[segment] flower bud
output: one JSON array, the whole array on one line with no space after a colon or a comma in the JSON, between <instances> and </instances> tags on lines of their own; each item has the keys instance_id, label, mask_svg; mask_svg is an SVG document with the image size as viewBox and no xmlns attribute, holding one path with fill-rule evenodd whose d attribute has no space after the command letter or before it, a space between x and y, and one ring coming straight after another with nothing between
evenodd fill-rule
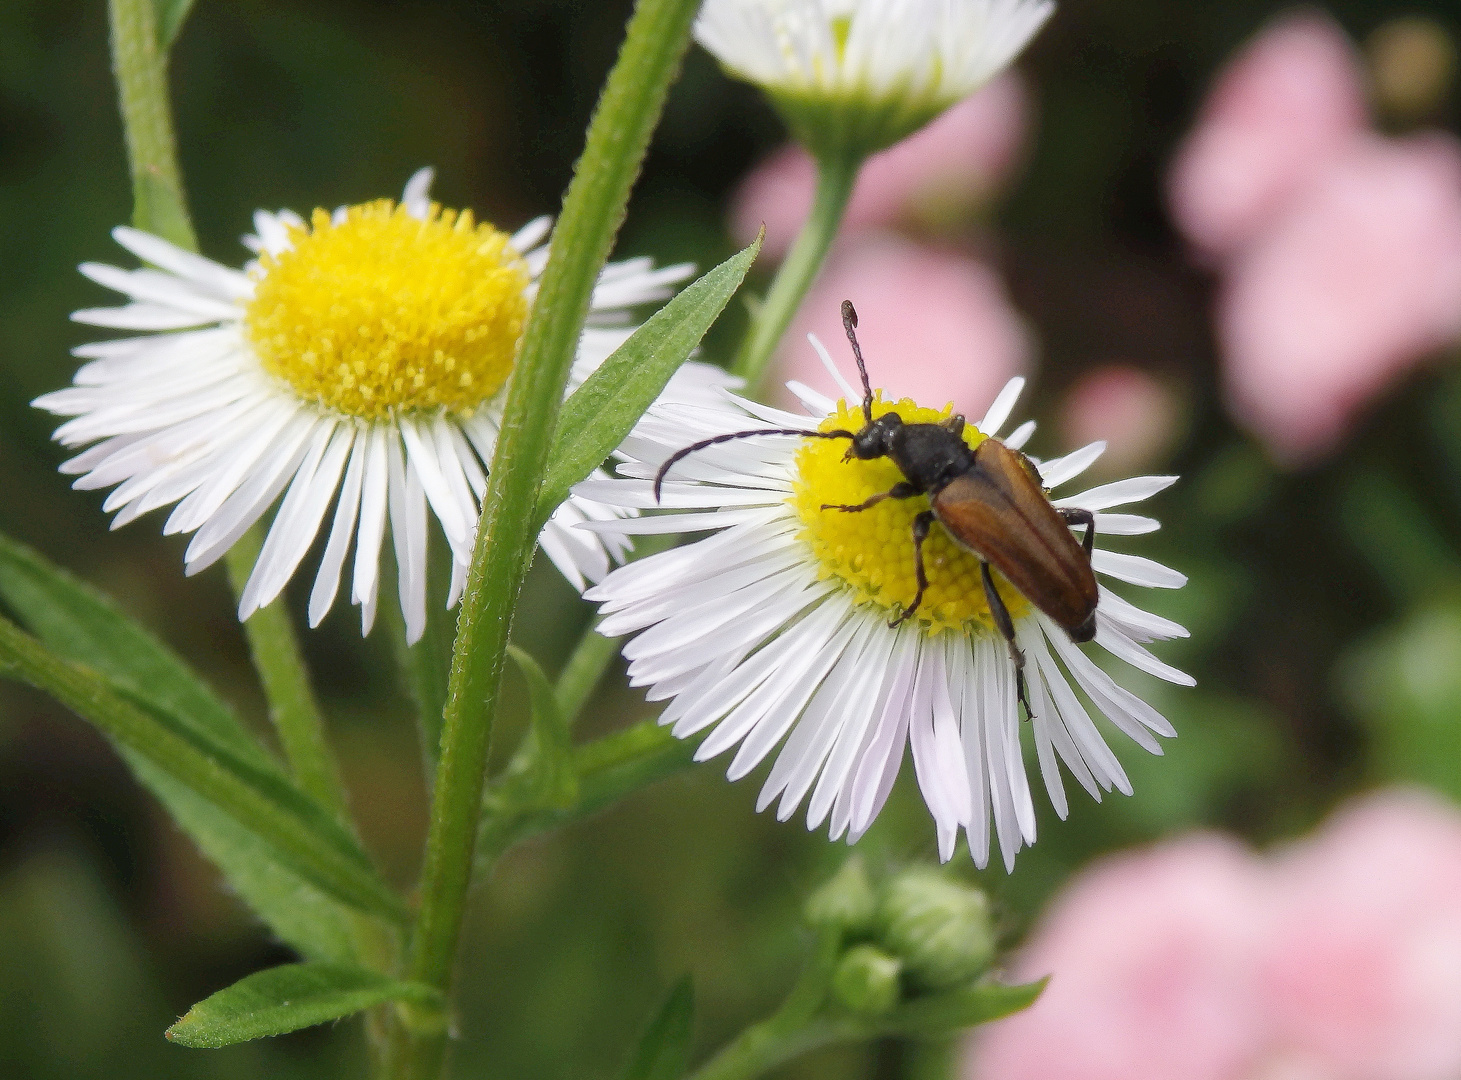
<instances>
[{"instance_id":1,"label":"flower bud","mask_svg":"<svg viewBox=\"0 0 1461 1080\"><path fill-rule=\"evenodd\" d=\"M903 966L900 961L872 945L862 944L853 947L844 954L833 974L831 987L834 997L852 1011L865 1015L881 1015L890 1012L898 1003L901 991L900 976Z\"/></svg>"},{"instance_id":2,"label":"flower bud","mask_svg":"<svg viewBox=\"0 0 1461 1080\"><path fill-rule=\"evenodd\" d=\"M923 990L940 991L972 981L988 967L996 951L987 898L979 888L951 881L935 870L917 869L902 873L887 884L877 913L877 928L881 945L901 959L913 985Z\"/></svg>"},{"instance_id":3,"label":"flower bud","mask_svg":"<svg viewBox=\"0 0 1461 1080\"><path fill-rule=\"evenodd\" d=\"M847 858L836 875L811 894L805 904L804 916L807 923L819 929L835 930L846 934L866 931L872 924L876 909L876 899L861 858L855 855Z\"/></svg>"},{"instance_id":4,"label":"flower bud","mask_svg":"<svg viewBox=\"0 0 1461 1080\"><path fill-rule=\"evenodd\" d=\"M770 98L797 139L820 159L857 160L903 139L976 90L1005 68L1049 17L1055 6L1050 0L1010 0L1000 3L949 3L945 0L916 0L899 4L827 3L822 0L706 0L697 19L695 37L732 75L759 86Z\"/></svg>"}]
</instances>

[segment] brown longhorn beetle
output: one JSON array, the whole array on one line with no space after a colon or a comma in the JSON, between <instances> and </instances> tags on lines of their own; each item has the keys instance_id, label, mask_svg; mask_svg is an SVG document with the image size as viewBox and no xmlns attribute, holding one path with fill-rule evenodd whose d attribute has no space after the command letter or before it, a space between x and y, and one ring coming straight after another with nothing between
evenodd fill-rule
<instances>
[{"instance_id":1,"label":"brown longhorn beetle","mask_svg":"<svg viewBox=\"0 0 1461 1080\"><path fill-rule=\"evenodd\" d=\"M956 414L939 423L906 423L893 411L873 419L873 395L855 330L859 322L851 301L842 302L842 318L862 380L865 424L859 431L756 430L720 435L682 448L667 459L655 475L654 488L656 502L666 473L681 459L704 448L740 438L771 434L851 440L845 459L890 458L905 478L890 489L855 505L823 505L821 509L854 513L866 510L885 500L927 495L931 507L916 516L912 526L917 590L911 604L889 624L895 627L916 612L928 585L921 547L936 520L957 544L978 557L986 601L996 626L1006 640L1015 666L1018 698L1030 713L1023 677L1024 657L1016 645L1014 623L994 584L990 567L996 568L1023 597L1062 627L1077 644L1094 638L1098 589L1091 562L1095 524L1091 510L1055 508L1035 466L1024 454L989 436L971 450L962 438L966 418ZM1076 542L1071 525L1085 525L1083 542Z\"/></svg>"}]
</instances>

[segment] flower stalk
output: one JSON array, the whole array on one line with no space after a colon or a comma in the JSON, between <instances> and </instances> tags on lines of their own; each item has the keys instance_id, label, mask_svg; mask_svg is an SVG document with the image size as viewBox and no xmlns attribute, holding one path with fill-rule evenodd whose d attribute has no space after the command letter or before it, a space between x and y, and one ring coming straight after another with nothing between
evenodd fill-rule
<instances>
[{"instance_id":1,"label":"flower stalk","mask_svg":"<svg viewBox=\"0 0 1461 1080\"><path fill-rule=\"evenodd\" d=\"M544 274L509 387L501 432L478 527L475 553L461 609L420 891L421 903L411 943L410 978L447 991L471 874L493 724L513 609L536 543L532 517L552 441L553 429L598 272L607 259L641 161L686 48L699 0L640 0L630 21L626 39L588 130L585 149L567 193ZM447 1039L444 1029L417 1033L397 1075L424 1078L438 1074Z\"/></svg>"},{"instance_id":2,"label":"flower stalk","mask_svg":"<svg viewBox=\"0 0 1461 1080\"><path fill-rule=\"evenodd\" d=\"M189 216L178 163L167 85L167 54L161 45L153 0L110 0L112 53L134 194L133 225L194 252L198 246ZM297 781L303 789L345 823L345 795L337 767L324 736L323 724L296 636L281 603L257 612L243 627L273 720ZM235 597L239 597L262 544L262 532L256 525L227 553L226 562Z\"/></svg>"},{"instance_id":3,"label":"flower stalk","mask_svg":"<svg viewBox=\"0 0 1461 1080\"><path fill-rule=\"evenodd\" d=\"M820 270L838 230L864 157L858 154L846 153L819 157L817 183L811 212L785 260L778 270L735 359L732 372L746 379L746 392L754 396L765 375L776 348Z\"/></svg>"},{"instance_id":4,"label":"flower stalk","mask_svg":"<svg viewBox=\"0 0 1461 1080\"><path fill-rule=\"evenodd\" d=\"M189 250L197 250L197 241L187 210L178 163L167 85L168 54L161 42L155 3L151 0L109 0L112 60L118 91L134 197L134 224Z\"/></svg>"},{"instance_id":5,"label":"flower stalk","mask_svg":"<svg viewBox=\"0 0 1461 1080\"><path fill-rule=\"evenodd\" d=\"M271 717L295 780L303 790L348 826L349 819L343 782L325 735L323 720L286 607L281 601L256 611L243 625L253 662L263 686ZM241 595L262 544L261 529L256 526L243 535L225 557L228 577L236 598Z\"/></svg>"}]
</instances>

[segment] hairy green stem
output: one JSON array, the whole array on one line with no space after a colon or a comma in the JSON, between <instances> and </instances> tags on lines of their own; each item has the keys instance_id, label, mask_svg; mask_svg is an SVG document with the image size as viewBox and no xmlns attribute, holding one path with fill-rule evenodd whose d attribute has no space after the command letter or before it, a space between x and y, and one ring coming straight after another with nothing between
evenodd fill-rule
<instances>
[{"instance_id":1,"label":"hairy green stem","mask_svg":"<svg viewBox=\"0 0 1461 1080\"><path fill-rule=\"evenodd\" d=\"M686 48L699 0L640 0L630 21L624 46L605 86L565 200L507 396L502 425L478 529L477 544L459 619L420 891L421 899L408 970L411 979L448 990L472 868L492 729L513 610L537 540L531 525L558 411L599 270L608 257L650 137ZM423 1031L400 1063L402 1075L423 1078L440 1072L446 1032Z\"/></svg>"},{"instance_id":2,"label":"hairy green stem","mask_svg":"<svg viewBox=\"0 0 1461 1080\"><path fill-rule=\"evenodd\" d=\"M134 197L133 224L192 251L198 247L187 209L178 164L167 86L167 53L161 45L154 0L109 0L112 59L117 84Z\"/></svg>"},{"instance_id":3,"label":"hairy green stem","mask_svg":"<svg viewBox=\"0 0 1461 1080\"><path fill-rule=\"evenodd\" d=\"M260 677L272 721L295 780L301 788L348 826L349 820L344 789L336 761L326 739L323 721L286 607L280 599L257 611L242 624L256 671ZM263 531L255 525L228 552L225 559L228 576L236 598L241 595L262 546Z\"/></svg>"},{"instance_id":4,"label":"hairy green stem","mask_svg":"<svg viewBox=\"0 0 1461 1080\"><path fill-rule=\"evenodd\" d=\"M755 395L778 344L818 273L836 234L862 162L860 158L845 156L819 161L817 185L811 214L776 274L733 364L732 372L746 379L746 392Z\"/></svg>"}]
</instances>

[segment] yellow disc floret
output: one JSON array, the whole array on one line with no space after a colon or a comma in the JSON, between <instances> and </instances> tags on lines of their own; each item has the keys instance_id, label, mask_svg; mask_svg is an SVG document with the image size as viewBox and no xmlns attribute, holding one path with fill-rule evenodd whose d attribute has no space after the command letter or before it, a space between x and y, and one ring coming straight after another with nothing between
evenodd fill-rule
<instances>
[{"instance_id":1,"label":"yellow disc floret","mask_svg":"<svg viewBox=\"0 0 1461 1080\"><path fill-rule=\"evenodd\" d=\"M817 559L821 579L836 577L853 593L856 602L880 606L892 619L912 603L917 589L912 534L913 518L930 507L926 496L885 500L859 513L820 508L824 505L856 505L905 479L891 459L843 460L849 444L843 440L807 439L795 454L796 475L790 500L802 524L801 536ZM994 628L980 574L979 559L955 543L940 523L933 526L922 548L929 587L912 619L933 632L971 627ZM896 411L905 423L937 423L953 414L950 406L941 411L919 406L907 398L891 404L876 396L873 405L873 417ZM865 424L861 407L841 402L819 429L857 431ZM1029 611L1029 604L996 573L995 580L1001 597L1013 617ZM987 437L972 425L965 426L964 440L972 449Z\"/></svg>"},{"instance_id":2,"label":"yellow disc floret","mask_svg":"<svg viewBox=\"0 0 1461 1080\"><path fill-rule=\"evenodd\" d=\"M458 213L433 205L425 220L414 217L388 199L349 208L341 222L316 209L309 226L292 228L290 249L260 257L255 297L247 306L245 332L266 370L289 384L300 397L346 415L375 419L403 411L440 409L466 415L497 393L510 374L528 310L529 273L506 235L486 224L476 224L470 211Z\"/></svg>"}]
</instances>

